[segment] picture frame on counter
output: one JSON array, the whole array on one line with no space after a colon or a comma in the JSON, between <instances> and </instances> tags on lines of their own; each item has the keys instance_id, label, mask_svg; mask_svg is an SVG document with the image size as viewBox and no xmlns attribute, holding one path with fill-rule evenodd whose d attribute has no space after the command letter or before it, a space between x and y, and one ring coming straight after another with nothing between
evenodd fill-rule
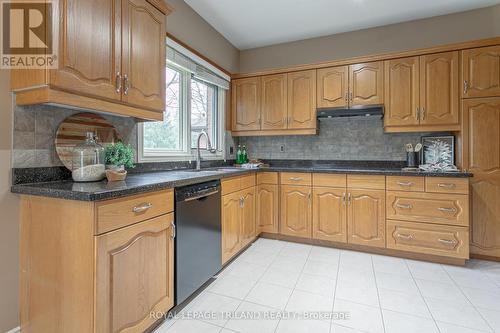
<instances>
[{"instance_id":1,"label":"picture frame on counter","mask_svg":"<svg viewBox=\"0 0 500 333\"><path fill-rule=\"evenodd\" d=\"M440 164L455 165L455 137L452 135L446 135L444 136L423 136L421 139L422 147L420 159L423 165L432 164Z\"/></svg>"}]
</instances>

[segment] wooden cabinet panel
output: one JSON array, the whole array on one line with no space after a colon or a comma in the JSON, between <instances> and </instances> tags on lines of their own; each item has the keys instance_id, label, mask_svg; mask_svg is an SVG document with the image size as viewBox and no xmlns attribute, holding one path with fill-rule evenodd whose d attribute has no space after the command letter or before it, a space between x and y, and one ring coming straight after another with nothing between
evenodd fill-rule
<instances>
[{"instance_id":1,"label":"wooden cabinet panel","mask_svg":"<svg viewBox=\"0 0 500 333\"><path fill-rule=\"evenodd\" d=\"M500 258L500 135L500 98L491 98L487 99L470 99L463 102L464 166L475 175L470 180L471 210L471 253Z\"/></svg>"},{"instance_id":2,"label":"wooden cabinet panel","mask_svg":"<svg viewBox=\"0 0 500 333\"><path fill-rule=\"evenodd\" d=\"M378 247L385 247L385 191L381 190L349 190L348 199L348 243L362 245Z\"/></svg>"},{"instance_id":3,"label":"wooden cabinet panel","mask_svg":"<svg viewBox=\"0 0 500 333\"><path fill-rule=\"evenodd\" d=\"M386 186L387 190L396 191L402 191L423 192L425 189L425 178L416 176L417 177L401 176L386 176Z\"/></svg>"},{"instance_id":4,"label":"wooden cabinet panel","mask_svg":"<svg viewBox=\"0 0 500 333\"><path fill-rule=\"evenodd\" d=\"M420 112L420 125L459 125L459 109L458 105L459 99L459 76L458 51L426 55L420 57Z\"/></svg>"},{"instance_id":5,"label":"wooden cabinet panel","mask_svg":"<svg viewBox=\"0 0 500 333\"><path fill-rule=\"evenodd\" d=\"M313 186L316 187L338 187L345 188L347 183L347 175L345 174L330 174L318 173L314 173L312 176L313 182Z\"/></svg>"},{"instance_id":6,"label":"wooden cabinet panel","mask_svg":"<svg viewBox=\"0 0 500 333\"><path fill-rule=\"evenodd\" d=\"M347 187L355 189L374 189L385 190L385 176L375 175L348 174L347 177Z\"/></svg>"},{"instance_id":7,"label":"wooden cabinet panel","mask_svg":"<svg viewBox=\"0 0 500 333\"><path fill-rule=\"evenodd\" d=\"M97 264L96 271L96 332L142 332L155 322L155 318L151 317L149 313L159 311L164 312L170 309L174 303L174 252L173 229L173 214L169 214L96 237Z\"/></svg>"},{"instance_id":8,"label":"wooden cabinet panel","mask_svg":"<svg viewBox=\"0 0 500 333\"><path fill-rule=\"evenodd\" d=\"M295 72L287 74L288 86L288 129L312 129L316 128L316 70L311 70L307 71Z\"/></svg>"},{"instance_id":9,"label":"wooden cabinet panel","mask_svg":"<svg viewBox=\"0 0 500 333\"><path fill-rule=\"evenodd\" d=\"M279 173L277 172L261 172L257 173L257 184L272 184L277 185L279 181Z\"/></svg>"},{"instance_id":10,"label":"wooden cabinet panel","mask_svg":"<svg viewBox=\"0 0 500 333\"><path fill-rule=\"evenodd\" d=\"M255 77L251 78L233 80L232 91L232 130L237 131L260 130L261 106L261 81L260 77Z\"/></svg>"},{"instance_id":11,"label":"wooden cabinet panel","mask_svg":"<svg viewBox=\"0 0 500 333\"><path fill-rule=\"evenodd\" d=\"M468 196L464 195L429 193L407 192L399 192L387 191L387 218L391 219L441 224L469 226L469 207Z\"/></svg>"},{"instance_id":12,"label":"wooden cabinet panel","mask_svg":"<svg viewBox=\"0 0 500 333\"><path fill-rule=\"evenodd\" d=\"M320 69L317 70L317 108L347 107L348 103L349 84L348 73L349 73L348 66L339 66L341 67L336 67Z\"/></svg>"},{"instance_id":13,"label":"wooden cabinet panel","mask_svg":"<svg viewBox=\"0 0 500 333\"><path fill-rule=\"evenodd\" d=\"M384 75L383 62L371 62L369 63L364 63L352 65L349 66L349 89L350 93L349 100L350 105L363 105L384 104L384 81L383 77Z\"/></svg>"},{"instance_id":14,"label":"wooden cabinet panel","mask_svg":"<svg viewBox=\"0 0 500 333\"><path fill-rule=\"evenodd\" d=\"M347 243L347 218L346 195L345 189L325 188L313 188L313 212L312 235L313 239L319 239Z\"/></svg>"},{"instance_id":15,"label":"wooden cabinet panel","mask_svg":"<svg viewBox=\"0 0 500 333\"><path fill-rule=\"evenodd\" d=\"M253 186L252 188L245 190L241 192L242 203L241 222L241 237L242 247L243 247L250 243L256 236L256 223L255 214L256 210L255 199L256 201L255 189Z\"/></svg>"},{"instance_id":16,"label":"wooden cabinet panel","mask_svg":"<svg viewBox=\"0 0 500 333\"><path fill-rule=\"evenodd\" d=\"M410 57L385 61L384 65L385 69L384 79L385 81L384 91L385 95L385 107L384 126L388 127L393 126L404 126L419 125L418 115L419 99L420 94L419 89L419 57Z\"/></svg>"},{"instance_id":17,"label":"wooden cabinet panel","mask_svg":"<svg viewBox=\"0 0 500 333\"><path fill-rule=\"evenodd\" d=\"M281 173L280 174L280 184L297 185L306 185L310 186L312 182L312 174L310 173L301 173L287 172L283 172Z\"/></svg>"},{"instance_id":18,"label":"wooden cabinet panel","mask_svg":"<svg viewBox=\"0 0 500 333\"><path fill-rule=\"evenodd\" d=\"M121 36L120 26L121 12L120 2L113 0L92 0L88 1L70 0L64 0L59 2L60 17L58 29L60 33L58 54L59 68L50 72L50 84L55 87L80 94L114 100L121 100L121 91L117 91L117 76L121 71L121 39L114 36Z\"/></svg>"},{"instance_id":19,"label":"wooden cabinet panel","mask_svg":"<svg viewBox=\"0 0 500 333\"><path fill-rule=\"evenodd\" d=\"M311 212L312 208L311 199L311 188L307 186L282 185L281 187L280 216L280 233L286 235L307 238L311 238Z\"/></svg>"},{"instance_id":20,"label":"wooden cabinet panel","mask_svg":"<svg viewBox=\"0 0 500 333\"><path fill-rule=\"evenodd\" d=\"M462 51L462 70L463 82L462 97L464 98L483 97L491 97L500 96L500 46L493 46L487 47L466 50Z\"/></svg>"},{"instance_id":21,"label":"wooden cabinet panel","mask_svg":"<svg viewBox=\"0 0 500 333\"><path fill-rule=\"evenodd\" d=\"M241 212L242 204L240 191L222 197L221 221L222 229L222 262L223 264L233 257L241 248L242 241L241 238L241 221L242 223Z\"/></svg>"},{"instance_id":22,"label":"wooden cabinet panel","mask_svg":"<svg viewBox=\"0 0 500 333\"><path fill-rule=\"evenodd\" d=\"M122 41L123 101L130 104L163 112L165 108L165 70L150 70L155 69L166 68L166 54L165 40L166 32L164 15L145 0L123 0L122 9Z\"/></svg>"},{"instance_id":23,"label":"wooden cabinet panel","mask_svg":"<svg viewBox=\"0 0 500 333\"><path fill-rule=\"evenodd\" d=\"M270 129L287 129L287 74L280 74L276 75L265 76L261 78L262 82L261 105L261 129L265 130Z\"/></svg>"},{"instance_id":24,"label":"wooden cabinet panel","mask_svg":"<svg viewBox=\"0 0 500 333\"><path fill-rule=\"evenodd\" d=\"M444 256L469 259L469 246L468 242L469 234L467 227L457 227L397 221L387 220L387 248L425 254Z\"/></svg>"},{"instance_id":25,"label":"wooden cabinet panel","mask_svg":"<svg viewBox=\"0 0 500 333\"><path fill-rule=\"evenodd\" d=\"M448 177L426 177L425 184L426 192L439 193L464 194L469 194L469 178L461 178L455 179Z\"/></svg>"},{"instance_id":26,"label":"wooden cabinet panel","mask_svg":"<svg viewBox=\"0 0 500 333\"><path fill-rule=\"evenodd\" d=\"M256 211L257 233L265 232L268 233L277 233L279 225L278 226L279 212L279 196L278 185L262 184L257 187L257 194L256 203L257 207Z\"/></svg>"},{"instance_id":27,"label":"wooden cabinet panel","mask_svg":"<svg viewBox=\"0 0 500 333\"><path fill-rule=\"evenodd\" d=\"M248 174L250 175L232 177L227 179L223 179L221 183L222 195L224 195L242 190L248 188L255 186L256 182L256 177L255 173Z\"/></svg>"}]
</instances>

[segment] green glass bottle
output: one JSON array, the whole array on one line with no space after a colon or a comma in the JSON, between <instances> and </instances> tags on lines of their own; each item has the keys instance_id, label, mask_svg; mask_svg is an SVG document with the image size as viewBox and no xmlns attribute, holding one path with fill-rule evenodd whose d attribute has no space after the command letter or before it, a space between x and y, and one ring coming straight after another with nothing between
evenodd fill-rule
<instances>
[{"instance_id":1,"label":"green glass bottle","mask_svg":"<svg viewBox=\"0 0 500 333\"><path fill-rule=\"evenodd\" d=\"M239 144L238 147L236 157L236 164L243 164L242 159L242 155L243 157L241 147Z\"/></svg>"},{"instance_id":2,"label":"green glass bottle","mask_svg":"<svg viewBox=\"0 0 500 333\"><path fill-rule=\"evenodd\" d=\"M249 162L246 146L244 145L243 144L242 159L243 163L247 163Z\"/></svg>"}]
</instances>

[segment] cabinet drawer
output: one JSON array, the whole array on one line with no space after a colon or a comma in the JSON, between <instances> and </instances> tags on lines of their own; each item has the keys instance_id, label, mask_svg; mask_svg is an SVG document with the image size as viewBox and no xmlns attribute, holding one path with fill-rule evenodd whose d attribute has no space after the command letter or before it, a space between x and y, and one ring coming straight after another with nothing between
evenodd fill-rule
<instances>
[{"instance_id":1,"label":"cabinet drawer","mask_svg":"<svg viewBox=\"0 0 500 333\"><path fill-rule=\"evenodd\" d=\"M388 220L387 223L387 248L392 249L435 255L469 259L469 231L467 227L461 227L437 225Z\"/></svg>"},{"instance_id":2,"label":"cabinet drawer","mask_svg":"<svg viewBox=\"0 0 500 333\"><path fill-rule=\"evenodd\" d=\"M252 174L241 177L241 190L246 189L250 187L254 187L256 184L256 177L255 173L252 173Z\"/></svg>"},{"instance_id":3,"label":"cabinet drawer","mask_svg":"<svg viewBox=\"0 0 500 333\"><path fill-rule=\"evenodd\" d=\"M469 178L464 178L457 179L446 177L426 177L426 187L426 192L441 193L469 194Z\"/></svg>"},{"instance_id":4,"label":"cabinet drawer","mask_svg":"<svg viewBox=\"0 0 500 333\"><path fill-rule=\"evenodd\" d=\"M276 172L260 172L262 173L257 173L257 183L260 184L268 184L277 185L278 183L278 173Z\"/></svg>"},{"instance_id":5,"label":"cabinet drawer","mask_svg":"<svg viewBox=\"0 0 500 333\"><path fill-rule=\"evenodd\" d=\"M439 224L443 224L469 226L469 209L468 196L462 195L447 194L387 191L387 199L387 218L392 219Z\"/></svg>"},{"instance_id":6,"label":"cabinet drawer","mask_svg":"<svg viewBox=\"0 0 500 333\"><path fill-rule=\"evenodd\" d=\"M405 191L424 192L425 186L425 177L419 177L397 176L386 176L386 186L387 190L400 191Z\"/></svg>"},{"instance_id":7,"label":"cabinet drawer","mask_svg":"<svg viewBox=\"0 0 500 333\"><path fill-rule=\"evenodd\" d=\"M105 201L96 202L97 226L97 234L101 234L142 221L168 213L173 212L174 208L174 193L172 189L162 191Z\"/></svg>"},{"instance_id":8,"label":"cabinet drawer","mask_svg":"<svg viewBox=\"0 0 500 333\"><path fill-rule=\"evenodd\" d=\"M311 185L312 181L312 175L309 173L281 173L280 176L280 184L289 185Z\"/></svg>"},{"instance_id":9,"label":"cabinet drawer","mask_svg":"<svg viewBox=\"0 0 500 333\"><path fill-rule=\"evenodd\" d=\"M376 189L385 190L385 176L381 176L377 175L376 176L370 175L347 175L347 187L357 189Z\"/></svg>"},{"instance_id":10,"label":"cabinet drawer","mask_svg":"<svg viewBox=\"0 0 500 333\"><path fill-rule=\"evenodd\" d=\"M340 187L345 188L347 183L346 174L328 174L316 173L314 174L313 175L313 186L318 187Z\"/></svg>"},{"instance_id":11,"label":"cabinet drawer","mask_svg":"<svg viewBox=\"0 0 500 333\"><path fill-rule=\"evenodd\" d=\"M249 175L241 176L225 179L223 179L221 184L222 190L222 195L224 195L239 191L243 189L255 186L256 179L254 173Z\"/></svg>"}]
</instances>

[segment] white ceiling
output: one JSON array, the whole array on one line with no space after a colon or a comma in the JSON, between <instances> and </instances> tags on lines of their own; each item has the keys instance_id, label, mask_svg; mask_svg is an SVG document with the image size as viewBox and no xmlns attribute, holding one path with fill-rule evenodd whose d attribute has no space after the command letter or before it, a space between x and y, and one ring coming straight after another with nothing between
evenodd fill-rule
<instances>
[{"instance_id":1,"label":"white ceiling","mask_svg":"<svg viewBox=\"0 0 500 333\"><path fill-rule=\"evenodd\" d=\"M234 45L240 49L245 49L310 38L413 20L489 6L500 3L500 0L183 0L190 6Z\"/></svg>"}]
</instances>

